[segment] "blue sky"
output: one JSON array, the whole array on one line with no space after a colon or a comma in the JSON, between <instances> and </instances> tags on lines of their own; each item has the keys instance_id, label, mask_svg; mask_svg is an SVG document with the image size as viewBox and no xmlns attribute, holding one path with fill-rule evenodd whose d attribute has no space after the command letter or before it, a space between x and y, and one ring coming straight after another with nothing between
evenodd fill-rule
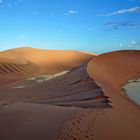
<instances>
[{"instance_id":1,"label":"blue sky","mask_svg":"<svg viewBox=\"0 0 140 140\"><path fill-rule=\"evenodd\" d=\"M89 52L94 53L102 53L115 50L126 49L140 49L140 0L0 0L0 50L5 50L11 48L26 46L30 46L35 48L54 49L60 49L77 50Z\"/></svg>"}]
</instances>

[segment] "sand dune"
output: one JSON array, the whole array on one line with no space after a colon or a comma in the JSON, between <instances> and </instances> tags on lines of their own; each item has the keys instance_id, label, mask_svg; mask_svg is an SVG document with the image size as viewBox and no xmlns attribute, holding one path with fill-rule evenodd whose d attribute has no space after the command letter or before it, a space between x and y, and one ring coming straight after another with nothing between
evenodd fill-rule
<instances>
[{"instance_id":1,"label":"sand dune","mask_svg":"<svg viewBox=\"0 0 140 140\"><path fill-rule=\"evenodd\" d=\"M114 135L110 135L110 139L117 139L119 134L119 140L120 139L131 139L140 139L139 131L140 129L140 122L138 118L140 117L140 108L129 99L123 91L122 88L123 84L127 81L131 79L135 79L140 77L140 51L116 51L118 52L113 52L100 55L89 63L88 66L88 72L90 76L91 77L95 80L98 85L102 87L102 89L105 95L109 97L109 101L111 102L111 105L114 109L111 111L116 112L116 116L114 118L118 125L117 127L117 125L112 128L108 128L108 131L112 131L110 132ZM112 114L109 110L106 115L111 116ZM110 123L114 124L113 120L111 120L107 122L110 124ZM121 134L121 132L118 133L116 130L120 130L124 133ZM106 132L106 128L102 128L102 131ZM104 124L103 120L100 122ZM124 126L128 126L125 129Z\"/></svg>"},{"instance_id":2,"label":"sand dune","mask_svg":"<svg viewBox=\"0 0 140 140\"><path fill-rule=\"evenodd\" d=\"M100 56L74 51L68 51L46 50L27 48L18 48L0 52L0 129L0 139L5 140L17 140L21 139L32 140L30 139L39 140L44 140L48 139L53 140L107 140L139 140L140 136L139 132L140 128L140 120L139 122L140 113L139 106L135 104L129 99L122 89L125 82L132 79L136 79L140 77L140 51L119 51L98 55Z\"/></svg>"},{"instance_id":3,"label":"sand dune","mask_svg":"<svg viewBox=\"0 0 140 140\"><path fill-rule=\"evenodd\" d=\"M63 125L64 121L69 119L78 111L82 110L82 108L94 108L102 106L105 104L108 105L108 101L106 97L104 97L102 92L100 88L91 80L87 74L86 69L87 65L86 63L92 59L94 55L73 51L46 51L37 49L29 48L22 48L20 49L14 49L6 51L0 53L1 58L1 65L0 69L1 73L0 80L1 85L0 90L0 98L1 102L0 109L0 139L4 140L8 140L15 139L13 140L24 139L28 140L32 139L37 140L41 139L43 140L50 139L52 140L59 139L60 130ZM47 73L46 77L49 77L50 79L34 84L30 84L34 81L43 77ZM90 91L91 89L94 94L93 95L90 93L86 95L86 91ZM12 88L19 86L22 84L24 88ZM29 78L33 78L29 85ZM77 89L81 86L83 86L83 89ZM86 102L90 99L91 103ZM64 70L68 70L68 73L64 71ZM81 99L77 98L81 95ZM96 100L96 97L101 99ZM3 86L4 83L7 86ZM97 88L100 91L96 91ZM3 79L5 81L3 84ZM7 131L9 131L8 136Z\"/></svg>"},{"instance_id":4,"label":"sand dune","mask_svg":"<svg viewBox=\"0 0 140 140\"><path fill-rule=\"evenodd\" d=\"M118 94L110 93L111 92L106 92L106 95L110 97L113 102L112 104L113 106L113 104L118 106L118 100L116 99L118 96L122 96L126 98L126 97L122 91L122 87L125 82L132 79L136 79L140 77L140 51L120 51L116 52L113 52L105 54L103 54L99 56L93 60L88 64L88 72L90 76L90 77L94 78L99 85L105 90L117 90Z\"/></svg>"},{"instance_id":5,"label":"sand dune","mask_svg":"<svg viewBox=\"0 0 140 140\"><path fill-rule=\"evenodd\" d=\"M68 69L73 68L80 65L81 64L88 61L93 58L94 55L76 51L72 51L54 50L47 50L37 49L25 47L26 48L21 48L13 49L1 52L0 55L1 56L10 56L16 59L17 58L25 59L31 61L31 62L36 64L41 68L40 70L40 74L52 74L60 72Z\"/></svg>"},{"instance_id":6,"label":"sand dune","mask_svg":"<svg viewBox=\"0 0 140 140\"><path fill-rule=\"evenodd\" d=\"M44 50L25 47L26 48L22 48L12 49L0 52L0 72L1 78L0 76L0 81L4 81L2 82L0 82L0 85L4 85L8 84L17 80L21 80L27 78L29 78L35 76L47 74L53 74L69 69L73 68L80 65L81 64L86 62L93 58L95 55L84 53L76 51L66 51Z\"/></svg>"}]
</instances>

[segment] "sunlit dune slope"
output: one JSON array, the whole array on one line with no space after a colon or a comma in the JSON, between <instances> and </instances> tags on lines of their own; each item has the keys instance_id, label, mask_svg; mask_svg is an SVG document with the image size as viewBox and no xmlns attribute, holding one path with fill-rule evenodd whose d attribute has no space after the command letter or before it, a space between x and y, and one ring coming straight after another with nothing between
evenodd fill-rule
<instances>
[{"instance_id":1,"label":"sunlit dune slope","mask_svg":"<svg viewBox=\"0 0 140 140\"><path fill-rule=\"evenodd\" d=\"M90 76L91 77L95 79L98 84L103 86L104 87L111 89L121 90L122 85L127 81L131 79L135 79L139 77L140 77L140 51L132 50L128 51L118 51L104 54L100 55L89 62L88 67L87 69ZM112 94L114 94L113 92Z\"/></svg>"},{"instance_id":2,"label":"sunlit dune slope","mask_svg":"<svg viewBox=\"0 0 140 140\"><path fill-rule=\"evenodd\" d=\"M31 48L26 47L24 48L11 49L0 53L1 56L10 56L16 58L22 58L30 61L36 64L41 68L40 71L41 74L52 74L57 73L64 70L68 69L73 68L80 65L81 64L90 60L94 55L86 53L75 51L67 50L69 51L61 50L46 50Z\"/></svg>"},{"instance_id":3,"label":"sunlit dune slope","mask_svg":"<svg viewBox=\"0 0 140 140\"><path fill-rule=\"evenodd\" d=\"M108 96L112 106L118 113L118 114L124 118L128 121L127 123L132 131L134 127L134 129L136 134L134 135L138 135L138 130L140 130L140 123L139 119L140 115L139 106L138 106L132 102L131 101L126 95L122 89L122 85L128 80L132 79L136 79L140 77L140 51L132 50L127 50L125 51L119 51L103 54L98 56L88 64L88 72L89 74L96 82L102 89L105 95ZM127 134L131 140L132 135L130 136ZM121 123L120 126L121 128Z\"/></svg>"},{"instance_id":4,"label":"sunlit dune slope","mask_svg":"<svg viewBox=\"0 0 140 140\"><path fill-rule=\"evenodd\" d=\"M8 84L17 80L19 80L32 77L34 76L46 74L54 74L60 72L64 70L70 69L80 65L83 63L90 61L90 59L92 59L94 55L84 53L75 51L64 51L50 50L46 50L30 48L19 48L15 49L11 49L6 51L0 52L0 85L3 85Z\"/></svg>"}]
</instances>

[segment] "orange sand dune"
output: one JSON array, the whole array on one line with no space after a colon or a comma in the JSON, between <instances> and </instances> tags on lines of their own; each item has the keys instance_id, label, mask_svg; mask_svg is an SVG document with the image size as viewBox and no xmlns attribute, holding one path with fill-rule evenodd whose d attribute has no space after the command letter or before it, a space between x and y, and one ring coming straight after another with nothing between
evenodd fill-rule
<instances>
[{"instance_id":1,"label":"orange sand dune","mask_svg":"<svg viewBox=\"0 0 140 140\"><path fill-rule=\"evenodd\" d=\"M109 110L105 114L110 118L107 122L109 127L111 124L113 128L106 128L104 125L101 129L100 127L99 129L104 136L109 132L113 134L108 137L108 138L113 139L125 139L130 140L134 139L136 140L140 139L139 131L140 129L140 120L139 122L140 114L140 110L139 106L138 106L129 100L128 98L122 90L122 86L126 81L131 79L140 78L140 51L116 51L118 52L113 52L100 55L92 60L88 65L88 72L90 76L91 77L95 80L98 85L101 86L103 91L105 95L109 97L109 100L113 109ZM100 120L99 125L107 124L103 121L105 120ZM112 114L116 113L114 114L117 114L111 119L111 118Z\"/></svg>"},{"instance_id":2,"label":"orange sand dune","mask_svg":"<svg viewBox=\"0 0 140 140\"><path fill-rule=\"evenodd\" d=\"M16 59L21 58L28 60L36 64L41 68L40 73L43 74L52 74L72 68L73 68L80 65L81 64L90 60L95 55L81 52L76 51L72 51L54 50L46 50L24 47L26 48L9 49L11 50L4 51L0 53L0 56L10 56Z\"/></svg>"},{"instance_id":3,"label":"orange sand dune","mask_svg":"<svg viewBox=\"0 0 140 140\"><path fill-rule=\"evenodd\" d=\"M0 82L0 85L5 85L10 83L14 81L23 79L39 75L48 74L53 74L69 69L73 68L80 65L81 64L86 62L93 58L94 55L80 52L76 51L71 51L45 50L30 48L19 48L15 49L11 49L6 51L0 52L0 81L4 81L2 82Z\"/></svg>"}]
</instances>

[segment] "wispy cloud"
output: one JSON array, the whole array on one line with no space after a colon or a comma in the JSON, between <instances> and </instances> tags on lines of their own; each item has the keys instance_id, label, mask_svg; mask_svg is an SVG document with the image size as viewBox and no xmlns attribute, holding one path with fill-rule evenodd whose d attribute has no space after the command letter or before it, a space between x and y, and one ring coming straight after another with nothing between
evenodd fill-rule
<instances>
[{"instance_id":1,"label":"wispy cloud","mask_svg":"<svg viewBox=\"0 0 140 140\"><path fill-rule=\"evenodd\" d=\"M140 42L133 40L128 44L129 49L130 48L140 48Z\"/></svg>"},{"instance_id":2,"label":"wispy cloud","mask_svg":"<svg viewBox=\"0 0 140 140\"><path fill-rule=\"evenodd\" d=\"M135 2L140 2L140 0L130 0L128 1Z\"/></svg>"},{"instance_id":3,"label":"wispy cloud","mask_svg":"<svg viewBox=\"0 0 140 140\"><path fill-rule=\"evenodd\" d=\"M17 5L24 2L24 0L14 0L12 1L0 0L0 8L4 8L9 7L10 8L15 5Z\"/></svg>"},{"instance_id":4,"label":"wispy cloud","mask_svg":"<svg viewBox=\"0 0 140 140\"><path fill-rule=\"evenodd\" d=\"M123 28L132 29L140 29L140 24L132 22L133 21L124 21L120 22L108 22L103 25L107 28L105 29L112 30L118 30Z\"/></svg>"},{"instance_id":5,"label":"wispy cloud","mask_svg":"<svg viewBox=\"0 0 140 140\"><path fill-rule=\"evenodd\" d=\"M121 43L118 45L121 47L123 47L123 44Z\"/></svg>"},{"instance_id":6,"label":"wispy cloud","mask_svg":"<svg viewBox=\"0 0 140 140\"><path fill-rule=\"evenodd\" d=\"M102 16L109 16L123 14L136 13L140 13L140 7L132 7L134 8L124 9L113 12L105 14L99 15Z\"/></svg>"},{"instance_id":7,"label":"wispy cloud","mask_svg":"<svg viewBox=\"0 0 140 140\"><path fill-rule=\"evenodd\" d=\"M78 14L78 11L73 10L69 10L68 12L63 15L70 16Z\"/></svg>"},{"instance_id":8,"label":"wispy cloud","mask_svg":"<svg viewBox=\"0 0 140 140\"><path fill-rule=\"evenodd\" d=\"M71 10L70 9L69 14L77 14L79 12Z\"/></svg>"},{"instance_id":9,"label":"wispy cloud","mask_svg":"<svg viewBox=\"0 0 140 140\"><path fill-rule=\"evenodd\" d=\"M140 49L140 41L136 40L138 41L134 40L129 41L127 44L120 43L119 46L121 48L135 49Z\"/></svg>"}]
</instances>

